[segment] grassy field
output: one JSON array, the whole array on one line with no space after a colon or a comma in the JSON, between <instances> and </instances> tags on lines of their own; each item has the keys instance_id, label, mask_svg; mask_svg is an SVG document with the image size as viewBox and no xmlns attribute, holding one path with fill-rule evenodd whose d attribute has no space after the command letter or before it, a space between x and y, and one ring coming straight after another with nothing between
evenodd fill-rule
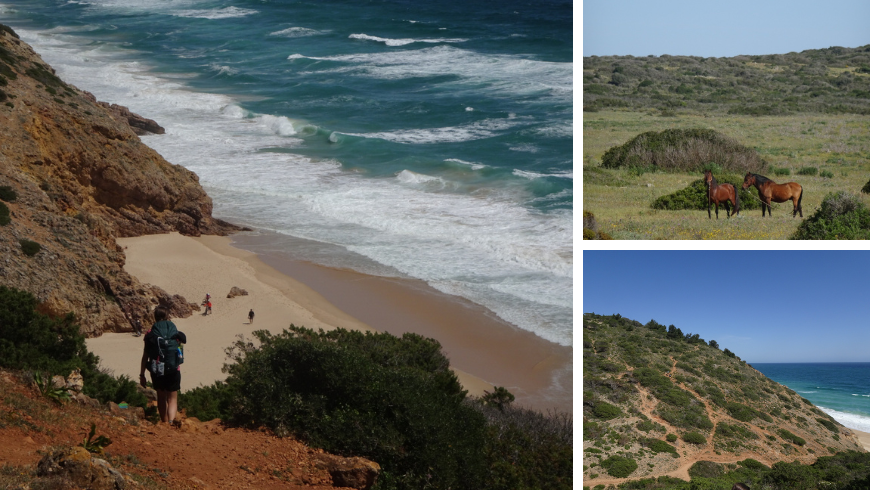
<instances>
[{"instance_id":1,"label":"grassy field","mask_svg":"<svg viewBox=\"0 0 870 490\"><path fill-rule=\"evenodd\" d=\"M861 196L864 203L870 205L870 196L859 191L870 179L870 122L865 115L794 115L790 116L688 115L661 117L654 112L603 111L583 114L583 210L594 213L600 229L616 239L788 239L800 224L800 217L791 218L792 206L790 202L773 205L773 218L762 218L760 209L742 211L739 217L727 220L721 208L719 220L707 218L706 211L665 211L652 209L650 205L655 198L681 190L703 174L653 172L640 174L628 169L604 169L599 166L604 152L613 146L620 145L642 132L678 128L707 128L716 130L757 151L772 167L790 170L791 175L775 175L771 169L761 173L777 182L797 182L805 188L802 204L805 218L813 214L827 193L844 190ZM797 174L798 169L815 166L820 172L813 176ZM833 177L828 178L818 175L823 171L831 172Z\"/></svg>"}]
</instances>

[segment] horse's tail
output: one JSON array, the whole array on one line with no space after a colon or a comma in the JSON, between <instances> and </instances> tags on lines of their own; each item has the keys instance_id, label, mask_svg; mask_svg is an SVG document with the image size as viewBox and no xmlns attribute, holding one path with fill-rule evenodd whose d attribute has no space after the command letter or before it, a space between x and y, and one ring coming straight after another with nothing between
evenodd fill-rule
<instances>
[{"instance_id":1,"label":"horse's tail","mask_svg":"<svg viewBox=\"0 0 870 490\"><path fill-rule=\"evenodd\" d=\"M800 189L800 194L798 200L798 204L797 202L798 209L801 209L801 204L803 192L803 190L802 185Z\"/></svg>"}]
</instances>

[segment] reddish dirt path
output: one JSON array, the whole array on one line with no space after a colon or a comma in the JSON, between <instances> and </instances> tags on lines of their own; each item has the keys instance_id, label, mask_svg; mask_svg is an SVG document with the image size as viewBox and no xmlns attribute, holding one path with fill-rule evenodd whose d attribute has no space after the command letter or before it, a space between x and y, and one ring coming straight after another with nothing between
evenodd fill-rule
<instances>
[{"instance_id":1,"label":"reddish dirt path","mask_svg":"<svg viewBox=\"0 0 870 490\"><path fill-rule=\"evenodd\" d=\"M35 390L18 384L7 373L0 373L0 448L0 461L9 466L35 466L42 456L39 452L66 445L75 446L81 443L92 422L96 424L96 434L108 436L112 442L106 449L106 459L120 471L154 480L158 487L177 489L210 488L303 489L314 490L333 489L332 482L326 470L317 467L316 456L323 453L291 438L278 438L265 432L221 427L218 423L197 423L191 418L179 430L164 424L156 425L140 420L130 420L110 414L107 410L85 408L73 402L60 406L40 396Z\"/></svg>"}]
</instances>

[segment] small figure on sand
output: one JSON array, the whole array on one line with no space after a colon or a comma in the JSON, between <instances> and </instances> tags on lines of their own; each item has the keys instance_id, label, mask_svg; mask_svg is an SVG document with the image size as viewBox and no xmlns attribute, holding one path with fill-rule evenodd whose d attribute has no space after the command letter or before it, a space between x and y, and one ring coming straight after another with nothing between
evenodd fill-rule
<instances>
[{"instance_id":1,"label":"small figure on sand","mask_svg":"<svg viewBox=\"0 0 870 490\"><path fill-rule=\"evenodd\" d=\"M254 319L255 314L252 308L249 312L248 316L249 320L249 324L252 324Z\"/></svg>"},{"instance_id":2,"label":"small figure on sand","mask_svg":"<svg viewBox=\"0 0 870 490\"><path fill-rule=\"evenodd\" d=\"M133 327L135 331L135 336L138 337L142 335L142 327L141 320L137 318L133 322Z\"/></svg>"},{"instance_id":3,"label":"small figure on sand","mask_svg":"<svg viewBox=\"0 0 870 490\"><path fill-rule=\"evenodd\" d=\"M211 301L206 301L206 307L204 315L207 315L212 313L212 305Z\"/></svg>"}]
</instances>

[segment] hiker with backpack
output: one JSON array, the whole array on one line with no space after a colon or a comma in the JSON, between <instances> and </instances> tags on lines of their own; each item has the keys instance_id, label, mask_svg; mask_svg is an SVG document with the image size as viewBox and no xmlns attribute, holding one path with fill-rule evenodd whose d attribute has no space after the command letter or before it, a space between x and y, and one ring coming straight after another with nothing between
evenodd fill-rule
<instances>
[{"instance_id":1,"label":"hiker with backpack","mask_svg":"<svg viewBox=\"0 0 870 490\"><path fill-rule=\"evenodd\" d=\"M147 386L145 375L146 368L151 374L152 384L158 395L158 410L162 421L177 426L175 419L177 412L177 400L181 377L180 366L183 361L183 345L186 341L186 335L178 330L174 323L169 320L169 309L161 304L154 311L155 322L149 331L145 334L143 354L140 366L139 382L143 387Z\"/></svg>"}]
</instances>

